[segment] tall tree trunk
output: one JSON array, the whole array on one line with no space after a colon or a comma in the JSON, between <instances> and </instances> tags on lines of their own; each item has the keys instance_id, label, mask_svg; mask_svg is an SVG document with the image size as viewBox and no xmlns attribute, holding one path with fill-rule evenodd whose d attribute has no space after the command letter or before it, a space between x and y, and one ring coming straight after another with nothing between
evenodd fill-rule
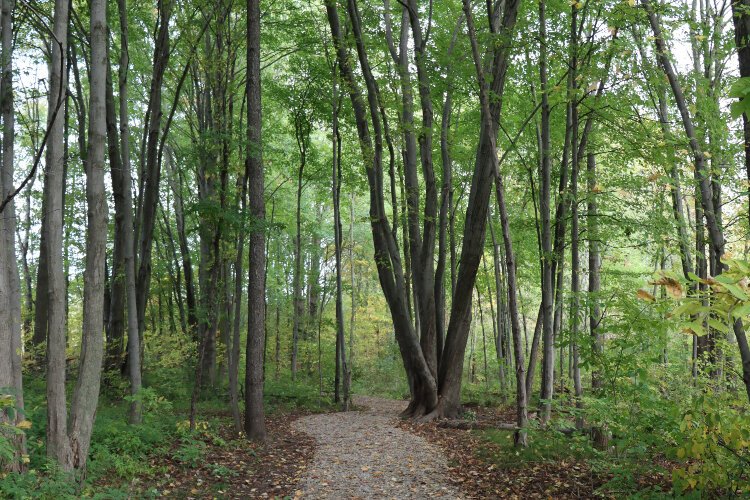
<instances>
[{"instance_id":1,"label":"tall tree trunk","mask_svg":"<svg viewBox=\"0 0 750 500\"><path fill-rule=\"evenodd\" d=\"M348 86L363 157L367 161L366 170L370 192L370 217L375 253L375 260L381 285L390 310L396 337L410 384L412 400L405 414L422 415L437 406L437 386L424 357L411 321L406 298L404 275L397 243L394 238L385 212L382 184L382 126L379 114L377 86L369 65L362 37L359 13L355 0L349 0L347 8L356 45L358 58L367 88L367 102L375 140L374 148L364 100L355 79L347 52L334 0L326 0L326 10L342 78Z\"/></svg>"},{"instance_id":2,"label":"tall tree trunk","mask_svg":"<svg viewBox=\"0 0 750 500\"><path fill-rule=\"evenodd\" d=\"M265 330L265 242L264 231L256 228L250 233L249 246L248 319L248 330L246 351L245 400L245 420L244 427L248 439L256 441L264 441L266 437L265 416L263 404L263 361ZM250 216L260 226L265 219L264 180L262 157L261 123L260 20L259 0L247 0L247 121L248 125L247 134L248 151L247 162L249 186L249 198Z\"/></svg>"},{"instance_id":3,"label":"tall tree trunk","mask_svg":"<svg viewBox=\"0 0 750 500\"><path fill-rule=\"evenodd\" d=\"M164 161L167 172L167 178L174 196L173 206L177 231L178 242L182 262L182 266L185 282L187 313L187 322L190 328L190 332L192 336L196 336L198 324L195 287L193 275L193 267L190 249L188 242L184 216L183 197L183 189L182 174L174 168L174 163L171 149L167 147L166 156Z\"/></svg>"},{"instance_id":4,"label":"tall tree trunk","mask_svg":"<svg viewBox=\"0 0 750 500\"><path fill-rule=\"evenodd\" d=\"M474 170L466 214L459 269L451 309L450 319L439 374L441 406L437 414L452 415L456 413L460 404L461 375L466 344L471 318L471 294L483 249L488 208L493 176L497 175L497 154L495 141L500 117L503 91L510 59L510 42L492 45L491 84L485 81L482 59L478 48L471 18L471 4L466 0L462 4L467 21L472 45L472 53L480 89L480 100L482 104L482 118ZM519 2L510 0L489 19L492 30L504 39L510 39L517 17ZM489 95L494 96L490 104Z\"/></svg>"},{"instance_id":5,"label":"tall tree trunk","mask_svg":"<svg viewBox=\"0 0 750 500\"><path fill-rule=\"evenodd\" d=\"M301 288L302 272L301 226L301 208L303 185L303 175L306 162L306 147L310 129L308 123L299 123L304 120L304 109L299 109L295 114L295 135L299 149L300 157L300 163L298 167L296 201L296 226L294 256L293 295L293 320L291 370L292 380L296 380L298 365L298 352L300 331L304 329L302 325L304 311Z\"/></svg>"},{"instance_id":6,"label":"tall tree trunk","mask_svg":"<svg viewBox=\"0 0 750 500\"><path fill-rule=\"evenodd\" d=\"M135 239L139 252L138 257L137 292L136 296L138 317L139 339L143 338L147 300L149 295L151 276L151 262L154 228L159 197L159 188L161 173L161 163L158 153L161 140L162 110L162 91L164 76L170 55L169 30L173 4L173 0L158 0L158 26L153 59L153 67L145 127L145 146L142 150L142 162L139 180L140 185L137 223ZM129 351L128 356L135 355Z\"/></svg>"},{"instance_id":7,"label":"tall tree trunk","mask_svg":"<svg viewBox=\"0 0 750 500\"><path fill-rule=\"evenodd\" d=\"M112 274L109 282L110 292L110 300L104 305L109 307L107 331L105 369L110 370L120 369L122 362L125 333L125 314L126 292L124 261L125 233L130 231L132 240L132 228L125 227L125 217L124 190L131 188L123 183L122 155L120 149L120 137L118 133L112 75L111 63L108 49L107 60L106 107L107 152L110 163L110 173L113 196L115 203L114 246L112 254Z\"/></svg>"},{"instance_id":8,"label":"tall tree trunk","mask_svg":"<svg viewBox=\"0 0 750 500\"><path fill-rule=\"evenodd\" d=\"M103 354L103 293L105 270L108 207L104 182L106 131L105 104L107 59L106 0L92 0L90 13L91 31L91 67L89 77L90 96L89 109L89 135L86 171L86 197L88 208L86 259L84 274L83 327L79 373L71 404L70 424L68 430L71 453L71 466L84 470L87 459L99 395Z\"/></svg>"},{"instance_id":9,"label":"tall tree trunk","mask_svg":"<svg viewBox=\"0 0 750 500\"><path fill-rule=\"evenodd\" d=\"M571 8L572 13L570 33L571 67L568 83L569 112L571 144L576 145L571 156L571 178L570 182L571 202L571 309L571 321L572 377L577 408L581 408L582 404L583 388L581 379L579 346L580 342L579 336L580 320L580 277L581 273L580 258L579 212L578 205L578 185L581 157L577 148L578 143L579 119L577 97L578 50L577 37L577 8L574 4ZM583 428L583 422L581 418L576 418L576 428Z\"/></svg>"},{"instance_id":10,"label":"tall tree trunk","mask_svg":"<svg viewBox=\"0 0 750 500\"><path fill-rule=\"evenodd\" d=\"M339 402L341 398L339 392L340 373L343 373L343 406L346 411L349 405L349 368L347 364L345 344L345 335L343 303L342 266L342 232L340 200L342 173L340 166L341 142L339 127L339 114L340 106L337 68L335 64L333 70L332 103L332 189L334 212L334 233L336 285L335 297L336 331L336 346L335 401Z\"/></svg>"},{"instance_id":11,"label":"tall tree trunk","mask_svg":"<svg viewBox=\"0 0 750 500\"><path fill-rule=\"evenodd\" d=\"M242 298L242 284L244 277L243 267L244 247L246 233L244 223L238 231L237 240L237 252L234 265L235 276L234 303L233 328L229 369L229 382L230 402L233 418L235 431L239 434L242 430L242 424L239 406L239 386L238 388L240 349L240 333ZM240 208L244 218L247 202L247 192L248 172L246 164L245 172L237 178L240 185Z\"/></svg>"},{"instance_id":12,"label":"tall tree trunk","mask_svg":"<svg viewBox=\"0 0 750 500\"><path fill-rule=\"evenodd\" d=\"M69 470L72 466L71 448L67 436L67 412L65 386L66 372L66 339L65 282L62 246L63 214L64 130L63 115L55 113L49 115L48 124L49 130L46 155L46 166L44 190L46 229L43 241L45 245L47 290L37 290L47 294L48 299L47 324L47 455ZM67 38L69 10L69 0L55 0L51 57L49 69L49 110L59 109L63 102L67 85L65 70L67 53Z\"/></svg>"},{"instance_id":13,"label":"tall tree trunk","mask_svg":"<svg viewBox=\"0 0 750 500\"><path fill-rule=\"evenodd\" d=\"M720 223L720 207L714 206L714 194L704 154L697 140L692 118L680 83L677 78L669 56L669 50L666 45L657 16L649 0L640 0L647 13L650 25L654 35L654 42L658 61L669 82L677 106L680 113L682 124L692 152L695 168L695 175L700 193L700 199L710 246L710 254L713 261L711 267L716 270L718 275L723 271L724 265L721 261L724 251L725 242L723 232ZM733 328L738 344L742 361L743 380L749 400L750 398L750 350L743 325L741 320L736 320Z\"/></svg>"},{"instance_id":14,"label":"tall tree trunk","mask_svg":"<svg viewBox=\"0 0 750 500\"><path fill-rule=\"evenodd\" d=\"M550 207L551 197L550 189L551 181L550 109L548 100L547 63L547 37L545 5L545 0L541 0L539 4L539 25L540 51L539 64L541 95L541 149L540 153L541 161L541 169L540 176L541 180L540 195L541 229L542 273L541 293L542 299L542 335L543 347L542 370L541 403L541 417L543 422L548 422L551 416L551 400L553 396L554 378L553 300L552 244L551 227L551 211Z\"/></svg>"},{"instance_id":15,"label":"tall tree trunk","mask_svg":"<svg viewBox=\"0 0 750 500\"><path fill-rule=\"evenodd\" d=\"M505 399L506 385L506 367L510 367L510 354L505 350L507 332L506 328L505 313L505 302L503 298L506 293L502 278L502 268L499 244L495 235L494 225L491 220L491 216L488 215L488 222L493 248L493 270L496 295L496 315L493 311L493 322L496 333L496 354L499 366L499 377L501 386L502 398Z\"/></svg>"},{"instance_id":16,"label":"tall tree trunk","mask_svg":"<svg viewBox=\"0 0 750 500\"><path fill-rule=\"evenodd\" d=\"M15 249L16 217L15 204L12 198L0 213L0 311L0 396L8 395L12 397L14 413L12 417L9 408L0 409L0 424L15 424L24 419L24 404L22 380L22 349L20 285ZM13 16L14 4L13 0L3 0L0 7L2 34L2 79L0 85L0 112L2 120L2 162L0 166L0 199L4 200L14 192L13 174L14 170L15 121L13 86ZM1 464L5 471L19 471L24 469L22 456L25 452L25 435L7 435L4 428L1 432L13 448L13 457L9 462Z\"/></svg>"},{"instance_id":17,"label":"tall tree trunk","mask_svg":"<svg viewBox=\"0 0 750 500\"><path fill-rule=\"evenodd\" d=\"M128 336L127 351L133 353L140 353L142 349L140 334L141 330L137 312L137 302L136 295L137 291L133 210L130 141L128 99L128 75L129 63L127 7L125 0L118 0L118 7L121 43L118 80L119 86L120 149L122 156L125 213L124 224L126 228L124 258L127 299ZM131 396L136 397L141 388L141 356L130 356L128 371L129 371ZM142 419L140 402L134 399L130 405L129 418L130 424L140 424Z\"/></svg>"},{"instance_id":18,"label":"tall tree trunk","mask_svg":"<svg viewBox=\"0 0 750 500\"><path fill-rule=\"evenodd\" d=\"M603 388L603 381L600 369L601 363L600 357L602 353L602 337L599 326L602 318L599 303L601 258L599 250L598 213L598 206L596 200L598 189L596 167L596 158L590 151L587 155L587 189L588 193L587 206L588 265L589 321L589 327L591 336L593 360L592 375L592 388L596 393Z\"/></svg>"}]
</instances>

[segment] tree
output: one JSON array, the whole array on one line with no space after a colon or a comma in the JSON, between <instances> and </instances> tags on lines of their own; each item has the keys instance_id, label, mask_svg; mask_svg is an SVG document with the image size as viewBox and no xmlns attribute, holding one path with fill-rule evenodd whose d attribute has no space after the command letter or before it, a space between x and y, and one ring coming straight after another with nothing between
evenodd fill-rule
<instances>
[{"instance_id":1,"label":"tree","mask_svg":"<svg viewBox=\"0 0 750 500\"><path fill-rule=\"evenodd\" d=\"M249 189L249 205L253 226L250 232L249 242L248 326L245 385L245 420L244 427L248 439L263 442L266 438L265 416L263 402L263 354L265 349L265 224L264 175L262 159L261 122L260 35L260 13L259 0L247 0L247 81L246 85L247 101L247 162Z\"/></svg>"},{"instance_id":2,"label":"tree","mask_svg":"<svg viewBox=\"0 0 750 500\"><path fill-rule=\"evenodd\" d=\"M73 467L67 435L67 412L65 390L66 367L65 362L66 335L65 328L65 282L62 256L63 192L64 153L63 116L54 112L48 116L48 138L46 148L46 166L44 187L43 242L46 257L40 264L46 264L45 276L47 284L47 290L37 289L37 296L47 293L47 318L41 318L37 314L38 327L46 319L47 348L47 456L56 460L64 467ZM50 88L48 109L59 110L63 103L67 84L66 71L69 0L56 0L55 5L49 71Z\"/></svg>"},{"instance_id":3,"label":"tree","mask_svg":"<svg viewBox=\"0 0 750 500\"><path fill-rule=\"evenodd\" d=\"M10 398L10 403L6 400L0 409L0 432L8 435L8 426L12 428L24 420L24 407L21 358L22 344L21 329L20 282L15 251L16 217L15 205L12 199L0 212L0 240L2 244L0 251L0 398ZM14 1L4 0L0 7L2 35L0 94L0 115L3 127L2 140L2 157L0 165L0 199L5 200L14 193L14 169L15 117L13 87L13 19ZM23 468L22 456L25 452L25 437L22 433L15 435L11 433L8 437L15 449L14 459L8 463L0 463L0 467L5 470L15 471Z\"/></svg>"},{"instance_id":4,"label":"tree","mask_svg":"<svg viewBox=\"0 0 750 500\"><path fill-rule=\"evenodd\" d=\"M669 58L669 50L666 45L657 16L649 0L640 0L645 10L653 33L658 62L669 82L681 119L693 158L695 169L695 176L699 191L699 196L711 250L711 267L718 276L725 267L721 260L724 256L725 244L724 234L720 222L720 206L714 206L714 194L706 164L706 158L698 142L692 117L686 101L682 87L678 80L672 64ZM735 319L733 328L741 355L743 380L749 400L750 398L750 349L741 319Z\"/></svg>"}]
</instances>

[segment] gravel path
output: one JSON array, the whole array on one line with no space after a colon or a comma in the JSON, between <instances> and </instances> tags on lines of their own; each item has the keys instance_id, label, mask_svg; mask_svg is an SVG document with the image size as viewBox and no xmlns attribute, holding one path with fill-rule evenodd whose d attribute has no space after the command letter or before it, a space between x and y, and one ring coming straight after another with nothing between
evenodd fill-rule
<instances>
[{"instance_id":1,"label":"gravel path","mask_svg":"<svg viewBox=\"0 0 750 500\"><path fill-rule=\"evenodd\" d=\"M446 475L447 464L440 451L424 439L392 426L399 412L406 408L406 402L367 397L355 397L355 405L365 408L361 411L313 415L299 419L294 424L296 428L314 437L317 445L313 462L300 484L303 498L328 499L423 499L434 498L457 499L462 498L460 492L448 484Z\"/></svg>"}]
</instances>

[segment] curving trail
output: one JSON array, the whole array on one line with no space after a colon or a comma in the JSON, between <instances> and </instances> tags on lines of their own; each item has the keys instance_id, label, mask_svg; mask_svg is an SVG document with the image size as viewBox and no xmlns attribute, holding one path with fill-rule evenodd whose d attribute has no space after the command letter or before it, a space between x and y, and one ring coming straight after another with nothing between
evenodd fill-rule
<instances>
[{"instance_id":1,"label":"curving trail","mask_svg":"<svg viewBox=\"0 0 750 500\"><path fill-rule=\"evenodd\" d=\"M447 477L447 463L440 450L428 443L425 439L393 426L399 412L406 407L407 402L368 397L355 396L355 404L366 409L358 411L313 415L299 419L294 424L295 428L315 438L317 445L313 461L300 485L303 498L326 499L362 499L381 498L394 499L463 498L462 493L449 484Z\"/></svg>"}]
</instances>

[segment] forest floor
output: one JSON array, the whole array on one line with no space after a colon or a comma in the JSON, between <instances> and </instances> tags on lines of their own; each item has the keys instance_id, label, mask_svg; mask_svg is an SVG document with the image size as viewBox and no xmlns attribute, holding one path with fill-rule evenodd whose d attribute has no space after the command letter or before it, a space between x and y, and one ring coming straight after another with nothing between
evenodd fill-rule
<instances>
[{"instance_id":1,"label":"forest floor","mask_svg":"<svg viewBox=\"0 0 750 500\"><path fill-rule=\"evenodd\" d=\"M669 464L644 463L640 469L619 480L616 464L591 450L586 436L571 438L548 429L530 429L530 447L520 451L513 447L512 431L499 429L513 421L513 409L466 404L464 420L473 430L446 426L444 421L421 423L397 417L408 402L367 396L354 396L354 411L338 412L322 407L316 410L302 406L273 411L267 418L269 439L264 446L250 445L232 432L230 415L222 411L214 415L221 424L198 433L195 439L176 441L168 452L153 460L152 469L161 472L131 485L130 491L158 497L200 498L383 499L468 499L491 498L526 499L621 498L625 492L649 491L657 498L670 488Z\"/></svg>"},{"instance_id":2,"label":"forest floor","mask_svg":"<svg viewBox=\"0 0 750 500\"><path fill-rule=\"evenodd\" d=\"M448 464L439 448L431 444L424 438L396 426L397 416L406 406L407 402L359 396L353 400L359 411L311 415L299 419L293 424L296 429L313 437L317 444L313 461L302 480L298 495L304 498L329 499L409 498L414 499L443 498L456 499L466 497L451 484L447 475Z\"/></svg>"}]
</instances>

